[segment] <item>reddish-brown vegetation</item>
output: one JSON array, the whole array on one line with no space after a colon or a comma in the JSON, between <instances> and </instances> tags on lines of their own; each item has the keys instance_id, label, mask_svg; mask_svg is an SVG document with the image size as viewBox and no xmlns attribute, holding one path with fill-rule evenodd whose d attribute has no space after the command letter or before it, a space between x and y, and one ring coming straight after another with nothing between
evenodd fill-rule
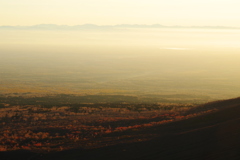
<instances>
[{"instance_id":1,"label":"reddish-brown vegetation","mask_svg":"<svg viewBox=\"0 0 240 160\"><path fill-rule=\"evenodd\" d=\"M1 126L0 133L0 149L1 151L22 149L40 151L55 151L72 148L77 146L89 148L98 146L97 142L101 142L101 137L107 134L139 129L149 127L187 118L208 112L212 112L213 109L206 110L195 113L193 112L186 114L189 109L193 109L194 105L187 105L159 104L151 108L151 105L135 104L124 104L124 108L119 104L112 107L102 105L102 107L82 107L74 110L67 106L45 108L38 106L30 105L16 106L18 105L9 106L5 103L6 108L0 108L0 122ZM137 108L137 110L135 106L141 106Z\"/></svg>"}]
</instances>

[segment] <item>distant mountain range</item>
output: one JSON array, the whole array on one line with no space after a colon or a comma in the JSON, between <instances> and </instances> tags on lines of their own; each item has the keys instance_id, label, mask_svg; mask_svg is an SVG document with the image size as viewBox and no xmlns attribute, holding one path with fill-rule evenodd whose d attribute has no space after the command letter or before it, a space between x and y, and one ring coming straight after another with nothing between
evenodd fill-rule
<instances>
[{"instance_id":1,"label":"distant mountain range","mask_svg":"<svg viewBox=\"0 0 240 160\"><path fill-rule=\"evenodd\" d=\"M129 24L111 25L103 25L87 24L71 26L67 25L46 24L45 24L38 24L40 25L26 26L0 26L0 29L8 29L27 30L87 30L100 30L112 29L131 28L187 28L206 29L240 29L240 27L236 27L220 26L166 26L158 24L149 25Z\"/></svg>"}]
</instances>

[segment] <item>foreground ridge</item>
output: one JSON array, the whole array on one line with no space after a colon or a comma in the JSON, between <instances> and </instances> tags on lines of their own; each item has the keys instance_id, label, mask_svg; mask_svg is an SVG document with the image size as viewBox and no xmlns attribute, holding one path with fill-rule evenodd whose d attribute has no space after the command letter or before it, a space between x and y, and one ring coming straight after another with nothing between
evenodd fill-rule
<instances>
[{"instance_id":1,"label":"foreground ridge","mask_svg":"<svg viewBox=\"0 0 240 160\"><path fill-rule=\"evenodd\" d=\"M21 156L25 158L42 160L43 159L81 159L86 160L97 159L125 159L129 160L138 159L142 160L147 159L154 160L161 159L165 160L172 159L195 159L200 160L204 159L208 160L217 159L240 159L240 125L239 127L240 119L240 98L233 99L213 102L199 106L199 108L203 107L208 108L219 106L219 110L187 119L152 127L149 127L135 132L131 131L122 134L130 135L135 134L152 136L154 134L154 138L150 140L128 143L121 143L110 146L93 149L85 149L79 148L58 152L45 154L43 153L36 153L25 151L18 151L1 153L5 159L14 159L13 154ZM106 136L111 137L111 134Z\"/></svg>"}]
</instances>

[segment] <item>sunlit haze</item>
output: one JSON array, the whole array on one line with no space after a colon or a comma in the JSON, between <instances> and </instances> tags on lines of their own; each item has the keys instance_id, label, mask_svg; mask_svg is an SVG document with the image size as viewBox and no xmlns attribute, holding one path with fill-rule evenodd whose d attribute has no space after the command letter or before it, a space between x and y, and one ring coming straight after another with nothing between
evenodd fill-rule
<instances>
[{"instance_id":1,"label":"sunlit haze","mask_svg":"<svg viewBox=\"0 0 240 160\"><path fill-rule=\"evenodd\" d=\"M240 2L236 0L186 0L182 1L176 0L163 1L159 0L141 1L133 0L129 1L123 0L67 0L44 0L40 1L32 0L9 0L0 2L0 73L1 80L0 93L25 93L44 94L48 93L55 94L60 93L83 94L119 94L123 95L170 94L183 94L203 96L216 99L235 97L240 94L239 53L240 22L239 18L240 12L239 8Z\"/></svg>"},{"instance_id":2,"label":"sunlit haze","mask_svg":"<svg viewBox=\"0 0 240 160\"><path fill-rule=\"evenodd\" d=\"M72 25L76 25L90 23L101 25L128 24L152 24L173 25L196 26L231 26L240 27L240 17L239 19L240 11L239 9L240 1L236 0L186 0L182 1L178 0L170 0L166 1L160 0L114 0L43 0L9 0L3 1L0 1L0 25L24 25L47 24Z\"/></svg>"},{"instance_id":3,"label":"sunlit haze","mask_svg":"<svg viewBox=\"0 0 240 160\"><path fill-rule=\"evenodd\" d=\"M202 96L202 95L217 99L229 97L235 97L239 95L240 88L239 83L240 79L239 72L240 65L239 61L240 55L239 38L240 34L240 30L221 29L150 29L123 28L119 29L107 30L102 31L98 29L72 31L34 30L0 30L2 37L0 43L1 56L0 63L1 84L0 88L2 93L43 93L106 94L131 94L135 95L148 94L192 94Z\"/></svg>"}]
</instances>

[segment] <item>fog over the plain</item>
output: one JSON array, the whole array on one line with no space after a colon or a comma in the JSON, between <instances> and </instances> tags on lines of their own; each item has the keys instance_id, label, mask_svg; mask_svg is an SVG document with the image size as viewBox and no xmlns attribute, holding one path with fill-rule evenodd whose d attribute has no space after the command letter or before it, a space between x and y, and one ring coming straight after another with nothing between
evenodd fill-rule
<instances>
[{"instance_id":1,"label":"fog over the plain","mask_svg":"<svg viewBox=\"0 0 240 160\"><path fill-rule=\"evenodd\" d=\"M23 93L28 92L45 94L46 93L103 94L182 94L206 95L216 99L236 97L240 95L239 53L240 49L239 42L240 30L222 29L190 29L184 28L180 29L174 28L124 28L116 30L80 30L76 31L50 30L46 31L42 30L0 30L0 93Z\"/></svg>"}]
</instances>

